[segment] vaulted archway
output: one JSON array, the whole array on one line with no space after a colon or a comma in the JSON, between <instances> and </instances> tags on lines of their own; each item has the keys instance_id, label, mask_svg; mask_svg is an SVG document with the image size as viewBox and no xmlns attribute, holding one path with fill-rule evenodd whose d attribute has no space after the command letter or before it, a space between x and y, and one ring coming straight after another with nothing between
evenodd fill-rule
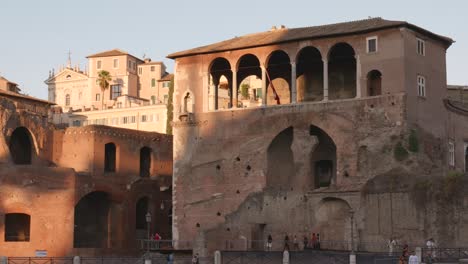
<instances>
[{"instance_id":1,"label":"vaulted archway","mask_svg":"<svg viewBox=\"0 0 468 264\"><path fill-rule=\"evenodd\" d=\"M26 164L31 164L32 160L32 156L34 152L34 146L31 133L27 128L23 127L17 127L13 132L10 138L9 144L9 148L12 159L15 164L23 165Z\"/></svg>"},{"instance_id":2,"label":"vaulted archway","mask_svg":"<svg viewBox=\"0 0 468 264\"><path fill-rule=\"evenodd\" d=\"M320 52L317 48L313 47L304 47L299 53L297 57L297 78L296 82L297 92L297 101L300 102L319 101L323 99L323 64L322 57Z\"/></svg>"},{"instance_id":3,"label":"vaulted archway","mask_svg":"<svg viewBox=\"0 0 468 264\"><path fill-rule=\"evenodd\" d=\"M262 88L262 72L259 59L254 55L250 54L246 54L241 57L238 62L237 71L237 80L239 81L239 85L237 86L238 94L238 107L243 108L258 106L262 104L263 93Z\"/></svg>"},{"instance_id":4,"label":"vaulted archway","mask_svg":"<svg viewBox=\"0 0 468 264\"><path fill-rule=\"evenodd\" d=\"M267 61L266 73L267 77L266 84L267 82L267 105L272 105L287 104L291 103L291 62L289 57L287 53L281 50L277 50L271 53Z\"/></svg>"},{"instance_id":5,"label":"vaulted archway","mask_svg":"<svg viewBox=\"0 0 468 264\"><path fill-rule=\"evenodd\" d=\"M328 60L329 86L328 91L329 95L329 99L333 100L336 99L356 98L356 63L355 52L352 46L346 43L338 43L331 48L329 53Z\"/></svg>"},{"instance_id":6,"label":"vaulted archway","mask_svg":"<svg viewBox=\"0 0 468 264\"><path fill-rule=\"evenodd\" d=\"M233 105L232 76L233 76L230 63L227 59L219 57L213 60L209 68L210 78L212 86L209 91L209 110L214 110L226 108L231 108Z\"/></svg>"}]
</instances>

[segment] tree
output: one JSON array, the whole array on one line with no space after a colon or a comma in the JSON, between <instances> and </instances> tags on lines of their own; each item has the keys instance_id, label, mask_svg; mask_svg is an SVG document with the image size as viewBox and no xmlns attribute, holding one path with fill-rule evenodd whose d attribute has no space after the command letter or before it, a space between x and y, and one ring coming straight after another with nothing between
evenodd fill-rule
<instances>
[{"instance_id":1,"label":"tree","mask_svg":"<svg viewBox=\"0 0 468 264\"><path fill-rule=\"evenodd\" d=\"M241 93L242 99L248 99L249 97L249 93L250 85L248 84L242 84L241 87Z\"/></svg>"},{"instance_id":2,"label":"tree","mask_svg":"<svg viewBox=\"0 0 468 264\"><path fill-rule=\"evenodd\" d=\"M172 128L171 124L173 117L173 102L174 84L174 77L172 77L170 81L169 88L168 98L167 109L167 117L166 132L167 134L172 135Z\"/></svg>"},{"instance_id":3,"label":"tree","mask_svg":"<svg viewBox=\"0 0 468 264\"><path fill-rule=\"evenodd\" d=\"M111 82L112 78L109 72L104 70L102 70L98 72L98 77L97 81L96 81L100 88L102 93L101 94L101 99L102 103L101 106L101 110L103 110L104 98L104 91L108 89L110 85L110 80Z\"/></svg>"}]
</instances>

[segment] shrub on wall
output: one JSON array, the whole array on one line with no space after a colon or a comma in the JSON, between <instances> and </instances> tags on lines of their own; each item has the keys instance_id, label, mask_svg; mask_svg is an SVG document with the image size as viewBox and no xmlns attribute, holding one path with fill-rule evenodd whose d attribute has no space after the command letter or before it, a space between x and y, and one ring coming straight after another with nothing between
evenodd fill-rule
<instances>
[{"instance_id":1,"label":"shrub on wall","mask_svg":"<svg viewBox=\"0 0 468 264\"><path fill-rule=\"evenodd\" d=\"M401 142L399 142L395 145L394 150L394 158L398 161L403 161L408 158L409 153L408 152L404 147Z\"/></svg>"},{"instance_id":2,"label":"shrub on wall","mask_svg":"<svg viewBox=\"0 0 468 264\"><path fill-rule=\"evenodd\" d=\"M409 136L408 141L408 147L409 151L410 151L415 153L419 151L419 144L417 136L416 130L412 129Z\"/></svg>"}]
</instances>

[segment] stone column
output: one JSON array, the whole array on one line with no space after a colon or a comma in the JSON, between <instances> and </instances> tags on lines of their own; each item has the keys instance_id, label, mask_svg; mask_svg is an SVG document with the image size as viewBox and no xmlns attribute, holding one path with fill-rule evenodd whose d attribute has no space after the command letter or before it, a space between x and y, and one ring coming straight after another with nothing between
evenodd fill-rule
<instances>
[{"instance_id":1,"label":"stone column","mask_svg":"<svg viewBox=\"0 0 468 264\"><path fill-rule=\"evenodd\" d=\"M291 62L291 103L297 103L297 95L296 78L296 64L293 60L293 62Z\"/></svg>"},{"instance_id":2,"label":"stone column","mask_svg":"<svg viewBox=\"0 0 468 264\"><path fill-rule=\"evenodd\" d=\"M215 81L214 86L214 110L218 110L218 95L219 81L217 84Z\"/></svg>"},{"instance_id":3,"label":"stone column","mask_svg":"<svg viewBox=\"0 0 468 264\"><path fill-rule=\"evenodd\" d=\"M328 101L328 90L329 86L328 79L328 61L327 59L323 59L323 101Z\"/></svg>"},{"instance_id":4,"label":"stone column","mask_svg":"<svg viewBox=\"0 0 468 264\"><path fill-rule=\"evenodd\" d=\"M266 70L264 66L261 67L262 75L262 105L265 106L266 104L266 97L267 91L266 82Z\"/></svg>"},{"instance_id":5,"label":"stone column","mask_svg":"<svg viewBox=\"0 0 468 264\"><path fill-rule=\"evenodd\" d=\"M207 112L209 109L210 108L209 103L210 82L209 73L205 72L203 74L203 98L203 102L202 106L203 112Z\"/></svg>"},{"instance_id":6,"label":"stone column","mask_svg":"<svg viewBox=\"0 0 468 264\"><path fill-rule=\"evenodd\" d=\"M231 102L233 102L233 108L237 108L238 96L237 87L238 89L237 80L237 73L235 69L232 70L233 75L232 82L232 89Z\"/></svg>"},{"instance_id":7,"label":"stone column","mask_svg":"<svg viewBox=\"0 0 468 264\"><path fill-rule=\"evenodd\" d=\"M355 55L356 63L356 98L361 98L361 68L360 57L359 55Z\"/></svg>"}]
</instances>

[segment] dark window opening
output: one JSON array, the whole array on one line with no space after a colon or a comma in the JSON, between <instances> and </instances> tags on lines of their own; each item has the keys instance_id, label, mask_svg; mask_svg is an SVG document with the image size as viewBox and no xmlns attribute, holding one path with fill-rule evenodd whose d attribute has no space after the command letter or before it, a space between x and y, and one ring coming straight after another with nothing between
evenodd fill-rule
<instances>
[{"instance_id":1,"label":"dark window opening","mask_svg":"<svg viewBox=\"0 0 468 264\"><path fill-rule=\"evenodd\" d=\"M81 199L75 207L74 218L75 227L74 228L74 248L106 248L108 245L109 231L109 223L110 219L109 216L111 204L107 193L101 192L92 192Z\"/></svg>"},{"instance_id":2,"label":"dark window opening","mask_svg":"<svg viewBox=\"0 0 468 264\"><path fill-rule=\"evenodd\" d=\"M297 101L300 102L315 101L319 101L323 99L323 62L320 51L314 47L306 47L301 50L298 56L297 61L296 83L297 89Z\"/></svg>"},{"instance_id":3,"label":"dark window opening","mask_svg":"<svg viewBox=\"0 0 468 264\"><path fill-rule=\"evenodd\" d=\"M330 51L329 56L329 61L328 65L329 71L329 99L339 99L354 98L356 95L356 65L355 52L353 48L348 44L344 43L339 43L334 46Z\"/></svg>"},{"instance_id":4,"label":"dark window opening","mask_svg":"<svg viewBox=\"0 0 468 264\"><path fill-rule=\"evenodd\" d=\"M140 149L140 177L148 177L150 176L151 162L151 156L152 152L151 148L148 147L144 147Z\"/></svg>"},{"instance_id":5,"label":"dark window opening","mask_svg":"<svg viewBox=\"0 0 468 264\"><path fill-rule=\"evenodd\" d=\"M30 215L18 213L5 214L5 242L30 242L30 222L31 218Z\"/></svg>"},{"instance_id":6,"label":"dark window opening","mask_svg":"<svg viewBox=\"0 0 468 264\"><path fill-rule=\"evenodd\" d=\"M139 199L136 205L136 213L135 218L136 216L136 221L135 225L137 230L146 230L147 228L146 215L148 213L149 205L149 201L148 197L144 197ZM139 235L144 238L146 234L146 232L141 232L143 233Z\"/></svg>"},{"instance_id":7,"label":"dark window opening","mask_svg":"<svg viewBox=\"0 0 468 264\"><path fill-rule=\"evenodd\" d=\"M382 75L379 71L375 70L373 70L368 73L367 78L368 92L368 96L377 96L382 94Z\"/></svg>"},{"instance_id":8,"label":"dark window opening","mask_svg":"<svg viewBox=\"0 0 468 264\"><path fill-rule=\"evenodd\" d=\"M317 137L318 142L316 146L314 146L310 154L311 174L313 174L313 187L317 188L330 186L336 177L336 162L337 158L336 151L336 146L331 137L324 131L318 127L311 125L309 132L311 136Z\"/></svg>"},{"instance_id":9,"label":"dark window opening","mask_svg":"<svg viewBox=\"0 0 468 264\"><path fill-rule=\"evenodd\" d=\"M294 166L294 158L292 148L291 150L291 145L293 141L293 127L289 127L278 134L272 141L269 146L267 150L267 187L284 187L289 185L289 181L290 177L294 175L295 171Z\"/></svg>"},{"instance_id":10,"label":"dark window opening","mask_svg":"<svg viewBox=\"0 0 468 264\"><path fill-rule=\"evenodd\" d=\"M20 128L15 129L11 136L9 147L10 152L14 163L17 164L31 164L32 156L33 145L31 139L31 134L27 129L23 127L18 127Z\"/></svg>"},{"instance_id":11,"label":"dark window opening","mask_svg":"<svg viewBox=\"0 0 468 264\"><path fill-rule=\"evenodd\" d=\"M111 85L111 98L110 98L111 100L115 99L120 96L121 96L121 85Z\"/></svg>"},{"instance_id":12,"label":"dark window opening","mask_svg":"<svg viewBox=\"0 0 468 264\"><path fill-rule=\"evenodd\" d=\"M333 172L333 162L330 160L320 160L315 163L316 175L318 179L318 183L319 187L326 187L330 186Z\"/></svg>"},{"instance_id":13,"label":"dark window opening","mask_svg":"<svg viewBox=\"0 0 468 264\"><path fill-rule=\"evenodd\" d=\"M116 168L116 147L114 143L107 143L105 146L105 166L104 171L107 172L115 172Z\"/></svg>"}]
</instances>

